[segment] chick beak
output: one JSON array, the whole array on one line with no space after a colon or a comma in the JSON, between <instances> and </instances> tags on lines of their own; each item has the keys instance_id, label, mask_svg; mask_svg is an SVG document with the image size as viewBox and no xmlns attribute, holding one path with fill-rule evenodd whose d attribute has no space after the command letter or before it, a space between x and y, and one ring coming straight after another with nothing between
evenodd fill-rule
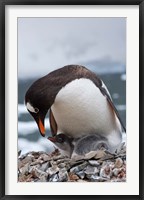
<instances>
[{"instance_id":1,"label":"chick beak","mask_svg":"<svg viewBox=\"0 0 144 200\"><path fill-rule=\"evenodd\" d=\"M48 137L48 141L49 140L54 143L56 142L56 138L54 137Z\"/></svg>"}]
</instances>

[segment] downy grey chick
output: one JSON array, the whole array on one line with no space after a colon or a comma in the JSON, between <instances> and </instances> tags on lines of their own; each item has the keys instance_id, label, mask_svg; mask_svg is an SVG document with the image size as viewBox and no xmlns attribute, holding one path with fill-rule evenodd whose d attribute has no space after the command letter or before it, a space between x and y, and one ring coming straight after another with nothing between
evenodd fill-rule
<instances>
[{"instance_id":1,"label":"downy grey chick","mask_svg":"<svg viewBox=\"0 0 144 200\"><path fill-rule=\"evenodd\" d=\"M55 146L56 146L61 150L63 154L68 155L66 156L71 157L72 153L74 149L74 147L73 142L72 144L73 139L62 133L61 133L57 135L52 137L48 137L49 140L55 144Z\"/></svg>"},{"instance_id":2,"label":"downy grey chick","mask_svg":"<svg viewBox=\"0 0 144 200\"><path fill-rule=\"evenodd\" d=\"M100 135L96 134L90 135L85 136L78 139L73 139L62 133L59 134L53 137L49 137L48 139L54 143L57 147L64 151L64 155L65 154L70 157L71 157L73 153L80 155L84 155L90 152L90 151L94 151L99 150L102 148L104 148L108 150L110 149L110 147L108 143L108 140L104 137Z\"/></svg>"}]
</instances>

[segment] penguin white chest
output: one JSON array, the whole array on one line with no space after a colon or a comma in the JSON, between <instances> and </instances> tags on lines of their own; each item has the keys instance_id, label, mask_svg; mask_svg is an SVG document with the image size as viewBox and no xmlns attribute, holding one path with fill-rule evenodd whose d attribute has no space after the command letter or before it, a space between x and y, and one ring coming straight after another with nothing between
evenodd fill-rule
<instances>
[{"instance_id":1,"label":"penguin white chest","mask_svg":"<svg viewBox=\"0 0 144 200\"><path fill-rule=\"evenodd\" d=\"M58 127L58 133L66 133L71 136L73 137L77 137L77 135L81 136L82 135L94 133L107 134L111 132L112 130L116 128L116 120L115 116L110 107L105 96L100 92L99 88L95 86L95 85L91 80L83 78L79 79L77 79L69 83L64 87L60 90L56 97L55 101L51 108L55 119L57 123Z\"/></svg>"}]
</instances>

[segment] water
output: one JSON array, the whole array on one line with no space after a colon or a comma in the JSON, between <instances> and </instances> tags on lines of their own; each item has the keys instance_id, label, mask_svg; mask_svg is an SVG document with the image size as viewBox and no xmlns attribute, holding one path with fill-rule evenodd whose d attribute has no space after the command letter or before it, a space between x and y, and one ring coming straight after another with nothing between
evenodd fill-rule
<instances>
[{"instance_id":1,"label":"water","mask_svg":"<svg viewBox=\"0 0 144 200\"><path fill-rule=\"evenodd\" d=\"M39 132L36 124L32 117L28 112L24 104L24 100L25 94L27 90L30 86L36 79L29 79L27 80L19 80L18 91L18 100L19 104L18 107L18 149L23 151L22 152L22 153L26 153L26 152L34 150L35 151L45 151L49 152L53 150L53 144L46 138L51 135L50 132L50 127L48 117L48 113L47 115L45 123L46 127L46 137L42 137ZM101 78L104 82L109 90L115 105L118 110L124 124L125 126L126 124L126 78L125 73L110 73L108 74L104 74L100 75Z\"/></svg>"}]
</instances>

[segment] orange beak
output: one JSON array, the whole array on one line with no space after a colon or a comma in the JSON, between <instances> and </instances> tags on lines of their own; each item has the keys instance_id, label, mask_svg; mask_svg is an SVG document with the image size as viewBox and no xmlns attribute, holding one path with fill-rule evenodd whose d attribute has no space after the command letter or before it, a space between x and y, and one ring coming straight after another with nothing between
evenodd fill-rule
<instances>
[{"instance_id":1,"label":"orange beak","mask_svg":"<svg viewBox=\"0 0 144 200\"><path fill-rule=\"evenodd\" d=\"M43 137L45 136L45 128L43 123L39 117L38 125L40 132Z\"/></svg>"}]
</instances>

